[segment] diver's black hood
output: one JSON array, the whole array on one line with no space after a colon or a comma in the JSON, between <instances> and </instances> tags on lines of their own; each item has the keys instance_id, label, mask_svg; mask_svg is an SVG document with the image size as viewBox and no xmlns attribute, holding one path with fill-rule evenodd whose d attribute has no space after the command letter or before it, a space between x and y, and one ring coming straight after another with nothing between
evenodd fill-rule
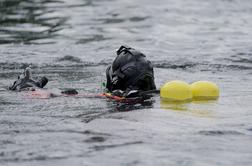
<instances>
[{"instance_id":1,"label":"diver's black hood","mask_svg":"<svg viewBox=\"0 0 252 166\"><path fill-rule=\"evenodd\" d=\"M150 61L146 60L146 56L142 53L141 52L129 47L125 46L121 46L118 50L116 59L113 61L112 65L109 66L106 71L107 82L106 87L109 91L111 91L119 89L124 91L127 90L142 90L144 91L156 89L156 87L154 81L154 76L153 67Z\"/></svg>"}]
</instances>

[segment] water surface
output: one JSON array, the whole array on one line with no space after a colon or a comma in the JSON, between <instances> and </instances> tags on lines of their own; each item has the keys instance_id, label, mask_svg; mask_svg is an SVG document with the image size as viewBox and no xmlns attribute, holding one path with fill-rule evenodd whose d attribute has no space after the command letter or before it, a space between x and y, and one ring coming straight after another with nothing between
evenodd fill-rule
<instances>
[{"instance_id":1,"label":"water surface","mask_svg":"<svg viewBox=\"0 0 252 166\"><path fill-rule=\"evenodd\" d=\"M0 165L10 166L15 165L83 165L87 166L102 165L229 165L252 165L252 103L252 46L252 3L248 0L213 0L209 1L191 0L160 0L156 1L146 0L70 0L0 0L0 145ZM105 99L87 98L61 97L46 99L31 99L24 93L9 92L6 89L28 65L32 65L34 76L47 76L50 81L46 88L56 92L66 88L75 88L82 93L101 93L101 85L105 78L105 70L115 57L115 52L123 43L141 50L153 62L155 69L155 81L158 88L167 81L176 80L183 80L189 83L200 80L208 80L217 83L221 90L221 95L218 101L204 102L195 102L184 104L163 104L157 95L151 101L140 105L123 105L110 102Z\"/></svg>"}]
</instances>

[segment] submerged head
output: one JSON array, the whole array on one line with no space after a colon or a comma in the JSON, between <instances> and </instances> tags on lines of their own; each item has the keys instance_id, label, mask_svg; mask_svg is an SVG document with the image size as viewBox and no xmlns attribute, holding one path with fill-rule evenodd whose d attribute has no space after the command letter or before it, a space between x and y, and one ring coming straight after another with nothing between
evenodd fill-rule
<instances>
[{"instance_id":1,"label":"submerged head","mask_svg":"<svg viewBox=\"0 0 252 166\"><path fill-rule=\"evenodd\" d=\"M156 89L155 83L154 80L154 74L153 67L150 61L147 60L145 55L139 51L138 51L133 48L131 48L126 46L122 46L118 49L117 54L117 56L111 65L107 68L106 72L107 82L106 87L109 91L118 90L118 89L123 91L132 90L139 90L146 91Z\"/></svg>"}]
</instances>

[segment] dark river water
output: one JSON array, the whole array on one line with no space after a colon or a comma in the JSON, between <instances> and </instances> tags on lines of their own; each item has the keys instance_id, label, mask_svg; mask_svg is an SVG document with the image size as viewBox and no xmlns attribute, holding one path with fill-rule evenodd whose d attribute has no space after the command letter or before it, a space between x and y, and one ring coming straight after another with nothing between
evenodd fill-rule
<instances>
[{"instance_id":1,"label":"dark river water","mask_svg":"<svg viewBox=\"0 0 252 166\"><path fill-rule=\"evenodd\" d=\"M56 165L60 166L79 165L87 166L118 165L130 166L141 165L147 166L188 165L220 165L229 166L252 165L252 2L248 0L155 0L13 0L0 0L0 166L35 166ZM152 100L146 103L133 105L117 104L104 99L93 98L59 97L48 99L32 99L23 93L11 92L6 89L27 66L31 65L34 77L45 76L50 80L46 88L52 91L57 92L65 88L75 88L82 93L101 93L101 85L105 78L105 70L115 57L115 52L123 43L143 51L154 64L155 80L157 87L170 80L182 80L190 83L201 80L207 80L212 81L219 85L221 92L219 100L208 102L194 102L183 104L164 104L160 102L159 96L154 96Z\"/></svg>"}]
</instances>

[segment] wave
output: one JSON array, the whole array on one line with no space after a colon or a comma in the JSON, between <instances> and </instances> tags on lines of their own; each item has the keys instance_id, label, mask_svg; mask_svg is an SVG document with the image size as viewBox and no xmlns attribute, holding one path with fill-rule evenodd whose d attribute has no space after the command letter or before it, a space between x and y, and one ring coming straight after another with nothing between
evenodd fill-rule
<instances>
[{"instance_id":1,"label":"wave","mask_svg":"<svg viewBox=\"0 0 252 166\"><path fill-rule=\"evenodd\" d=\"M206 135L214 136L223 135L244 135L244 133L239 132L231 130L212 130L208 131L199 131L199 134Z\"/></svg>"},{"instance_id":2,"label":"wave","mask_svg":"<svg viewBox=\"0 0 252 166\"><path fill-rule=\"evenodd\" d=\"M79 63L83 62L82 61L80 58L68 55L65 56L57 59L58 62L67 61Z\"/></svg>"},{"instance_id":3,"label":"wave","mask_svg":"<svg viewBox=\"0 0 252 166\"><path fill-rule=\"evenodd\" d=\"M231 58L225 58L225 60L230 61L236 63L241 63L252 64L252 53L250 52L239 52L233 55L231 55Z\"/></svg>"},{"instance_id":4,"label":"wave","mask_svg":"<svg viewBox=\"0 0 252 166\"><path fill-rule=\"evenodd\" d=\"M161 61L155 61L154 63L153 61L153 66L159 68L177 69L183 69L192 68L198 65L198 63L188 62L184 62L184 63L173 61L175 62Z\"/></svg>"},{"instance_id":5,"label":"wave","mask_svg":"<svg viewBox=\"0 0 252 166\"><path fill-rule=\"evenodd\" d=\"M90 36L86 38L80 39L75 43L78 44L85 44L91 42L97 42L112 39L110 38L105 37L102 35L92 35L94 36Z\"/></svg>"},{"instance_id":6,"label":"wave","mask_svg":"<svg viewBox=\"0 0 252 166\"><path fill-rule=\"evenodd\" d=\"M53 38L57 36L56 32L60 31L65 26L69 16L55 16L59 10L55 6L50 7L50 5L56 4L61 6L63 2L59 1L46 1L14 0L8 1L10 0L4 0L0 2L0 44L17 43L22 43L27 44L36 43L35 40ZM50 13L50 15L47 14Z\"/></svg>"},{"instance_id":7,"label":"wave","mask_svg":"<svg viewBox=\"0 0 252 166\"><path fill-rule=\"evenodd\" d=\"M29 66L30 66L34 69L39 68L41 69L46 68L53 68L70 67L81 68L85 67L102 66L106 66L110 64L110 62L105 61L101 61L97 63L93 62L83 61L80 59L75 57L69 56L65 56L65 57L57 59L55 64L46 64L48 63L43 64L29 63L8 62L1 62L0 65L0 69L3 70L9 70L24 69ZM76 62L74 63L62 63L67 61L70 62Z\"/></svg>"},{"instance_id":8,"label":"wave","mask_svg":"<svg viewBox=\"0 0 252 166\"><path fill-rule=\"evenodd\" d=\"M219 63L202 62L184 61L186 62L180 61L152 61L153 67L156 68L173 69L177 70L192 71L207 71L218 72L235 71L252 70L252 66L250 63L250 59L245 60L241 61L245 63L238 62L240 63L227 63L224 61L219 61ZM60 57L51 63L42 63L42 64L18 62L0 62L0 69L5 70L25 69L26 67L30 66L35 69L38 68L56 68L69 67L80 68L98 66L107 66L111 64L113 60L103 60L96 62L84 61L78 57L73 56L69 55L65 55L67 56ZM231 61L235 61L234 59ZM227 60L230 61L232 60Z\"/></svg>"},{"instance_id":9,"label":"wave","mask_svg":"<svg viewBox=\"0 0 252 166\"><path fill-rule=\"evenodd\" d=\"M173 62L161 61L163 62L157 61L159 62L153 62L153 66L157 68L177 69L183 70L206 71L211 71L215 72L218 71L223 72L231 70L252 70L252 66L244 64L238 64L232 63L234 64L216 63L211 63L213 64L206 62Z\"/></svg>"}]
</instances>

